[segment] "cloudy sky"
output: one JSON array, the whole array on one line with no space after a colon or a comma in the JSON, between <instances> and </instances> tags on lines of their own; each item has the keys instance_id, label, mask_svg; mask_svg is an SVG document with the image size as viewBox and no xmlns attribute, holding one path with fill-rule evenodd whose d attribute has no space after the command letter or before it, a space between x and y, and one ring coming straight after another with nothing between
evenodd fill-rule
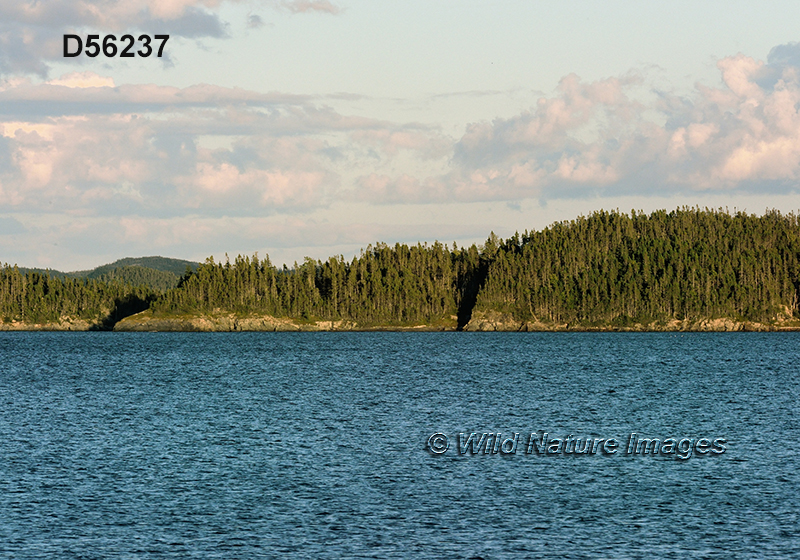
<instances>
[{"instance_id":1,"label":"cloudy sky","mask_svg":"<svg viewBox=\"0 0 800 560\"><path fill-rule=\"evenodd\" d=\"M646 210L684 206L725 207L761 214L768 207L787 212L800 210L800 2L706 1L702 2L461 0L274 0L248 1L200 0L0 0L0 262L69 270L89 268L127 256L160 255L197 260L229 254L269 254L275 264L342 254L347 258L372 242L482 242L491 230L504 237L600 209ZM63 57L63 34L170 34L162 58Z\"/></svg>"}]
</instances>

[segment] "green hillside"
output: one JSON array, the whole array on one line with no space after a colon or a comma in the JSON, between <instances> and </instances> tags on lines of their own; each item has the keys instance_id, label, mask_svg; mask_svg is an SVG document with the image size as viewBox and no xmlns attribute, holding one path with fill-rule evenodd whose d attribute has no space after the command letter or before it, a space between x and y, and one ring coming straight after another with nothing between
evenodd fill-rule
<instances>
[{"instance_id":1,"label":"green hillside","mask_svg":"<svg viewBox=\"0 0 800 560\"><path fill-rule=\"evenodd\" d=\"M185 260L155 256L149 257L127 258L120 259L112 263L100 266L90 271L80 277L94 278L98 278L111 272L116 269L137 267L151 269L157 271L172 273L179 278L185 273L187 267L196 272L199 263Z\"/></svg>"},{"instance_id":2,"label":"green hillside","mask_svg":"<svg viewBox=\"0 0 800 560\"><path fill-rule=\"evenodd\" d=\"M202 264L160 257L125 259L67 278L8 267L0 268L0 314L5 322L41 320L70 315L100 321L104 326L135 310L150 309L152 317L194 317L228 313L238 317L269 316L306 324L338 321L364 328L403 328L424 325L437 328L477 330L685 329L800 328L800 217L771 210L762 216L716 210L683 208L673 211L619 213L602 211L503 240L492 234L481 247L460 248L439 243L409 245L377 243L349 260L337 255L321 262L310 258L290 268L273 266L268 258L237 256L233 262L217 263L211 258Z\"/></svg>"},{"instance_id":3,"label":"green hillside","mask_svg":"<svg viewBox=\"0 0 800 560\"><path fill-rule=\"evenodd\" d=\"M723 318L733 321L768 324L796 319L800 305L800 220L794 214L782 215L776 210L761 216L721 211L683 208L672 212L658 211L651 214L602 211L500 241L493 233L481 248L450 248L440 244L411 246L376 244L349 262L336 257L324 262L308 259L301 265L281 272L265 260L237 257L234 263L218 264L210 260L178 288L165 293L150 308L161 313L206 313L214 309L236 313L264 313L278 317L354 321L362 325L448 324L456 315L462 328L475 313L500 314L520 323L531 323L544 328L563 326L574 328L623 328L636 325L658 328L674 321L699 321Z\"/></svg>"},{"instance_id":4,"label":"green hillside","mask_svg":"<svg viewBox=\"0 0 800 560\"><path fill-rule=\"evenodd\" d=\"M796 215L771 211L762 216L686 208L671 212L659 211L648 214L597 211L588 217L557 223L541 231L516 235L500 244L489 266L473 311L510 313L516 320L588 326L624 326L632 323L655 324L676 320L729 318L740 321L769 322L780 316L796 316L799 308L800 270L800 221Z\"/></svg>"},{"instance_id":5,"label":"green hillside","mask_svg":"<svg viewBox=\"0 0 800 560\"><path fill-rule=\"evenodd\" d=\"M49 275L54 278L67 279L90 279L105 282L114 282L134 286L145 286L154 290L162 292L176 287L187 268L195 272L200 263L185 260L154 256L149 257L124 258L111 263L99 266L94 269L68 272L63 272L55 270L34 268L19 268L20 273L35 272L41 275Z\"/></svg>"}]
</instances>

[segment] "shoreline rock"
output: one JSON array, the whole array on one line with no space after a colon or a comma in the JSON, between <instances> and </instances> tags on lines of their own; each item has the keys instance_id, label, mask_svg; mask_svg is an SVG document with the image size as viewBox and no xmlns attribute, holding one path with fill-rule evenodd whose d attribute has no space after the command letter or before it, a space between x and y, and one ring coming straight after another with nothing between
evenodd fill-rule
<instances>
[{"instance_id":1,"label":"shoreline rock","mask_svg":"<svg viewBox=\"0 0 800 560\"><path fill-rule=\"evenodd\" d=\"M151 315L148 310L120 320L114 327L114 332L290 332L370 331L456 331L455 324L452 328L427 325L397 326L388 325L364 326L348 320L329 320L309 322L303 322L287 318L278 318L266 315L258 315L241 317L231 313L209 314L175 317Z\"/></svg>"},{"instance_id":2,"label":"shoreline rock","mask_svg":"<svg viewBox=\"0 0 800 560\"><path fill-rule=\"evenodd\" d=\"M18 321L13 321L9 323L4 322L0 322L0 331L87 331L95 329L102 330L96 323L91 323L85 320L63 317L59 322L33 323Z\"/></svg>"},{"instance_id":3,"label":"shoreline rock","mask_svg":"<svg viewBox=\"0 0 800 560\"><path fill-rule=\"evenodd\" d=\"M301 321L264 315L239 316L232 313L220 313L179 316L164 316L154 315L148 310L120 320L112 329L116 332L332 332L337 331L360 332L430 332L457 331L455 322L451 325L363 325L347 320ZM728 318L671 320L665 323L635 324L623 326L602 325L590 326L564 323L560 324L517 320L511 314L494 311L476 311L462 330L466 332L785 332L800 331L800 322L778 317L774 323L738 321ZM68 331L75 332L110 329L98 322L62 317L59 322L31 323L19 321L0 322L0 332L19 331Z\"/></svg>"},{"instance_id":4,"label":"shoreline rock","mask_svg":"<svg viewBox=\"0 0 800 560\"><path fill-rule=\"evenodd\" d=\"M778 317L776 323L772 324L744 321L738 321L728 318L671 320L665 323L636 323L626 326L605 325L601 326L589 326L564 323L560 324L517 320L509 313L502 313L494 311L476 311L464 329L465 331L480 332L785 332L800 331L800 322L791 321Z\"/></svg>"}]
</instances>

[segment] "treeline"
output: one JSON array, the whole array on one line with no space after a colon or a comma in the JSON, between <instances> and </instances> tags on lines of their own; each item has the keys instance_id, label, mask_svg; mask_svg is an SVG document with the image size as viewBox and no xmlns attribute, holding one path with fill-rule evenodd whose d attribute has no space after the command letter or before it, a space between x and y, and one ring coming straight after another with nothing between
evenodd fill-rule
<instances>
[{"instance_id":1,"label":"treeline","mask_svg":"<svg viewBox=\"0 0 800 560\"><path fill-rule=\"evenodd\" d=\"M787 309L793 314L798 311L798 289L800 285L800 231L798 216L771 211L760 217L746 214L685 208L674 212L658 211L648 215L632 212L630 216L616 212L597 212L588 217L554 224L542 231L516 235L502 243L488 269L486 281L479 294L475 309L510 312L518 320L563 323L625 325L632 322L648 323L673 319L726 317L746 321L767 321Z\"/></svg>"},{"instance_id":2,"label":"treeline","mask_svg":"<svg viewBox=\"0 0 800 560\"><path fill-rule=\"evenodd\" d=\"M101 282L126 284L132 286L146 286L158 292L165 292L176 287L179 284L180 276L172 272L139 266L124 266L113 268L89 278L93 278Z\"/></svg>"},{"instance_id":3,"label":"treeline","mask_svg":"<svg viewBox=\"0 0 800 560\"><path fill-rule=\"evenodd\" d=\"M800 222L796 215L771 211L760 217L741 213L683 208L672 212L624 213L603 211L502 240L492 234L483 246L464 248L440 244L372 245L351 260L333 256L324 262L308 259L290 268L273 266L268 257L239 257L221 264L210 258L195 271L187 270L176 287L156 296L150 288L133 288L116 281L63 280L3 267L0 306L4 319L26 320L67 315L84 317L109 313L118 318L127 300L127 311L147 305L155 314L172 315L224 312L267 315L305 320L350 320L362 326L428 324L464 326L474 311L499 311L519 321L594 326L724 317L745 321L767 322L787 310L797 317L800 285Z\"/></svg>"},{"instance_id":4,"label":"treeline","mask_svg":"<svg viewBox=\"0 0 800 560\"><path fill-rule=\"evenodd\" d=\"M453 322L462 304L477 288L473 286L482 261L478 250L474 245L468 249L451 249L438 242L432 245L420 244L413 246L398 244L392 247L381 243L371 246L349 262L340 257L332 257L324 262L308 259L301 265L280 269L273 266L267 257L260 261L258 257L237 257L234 262L216 263L210 258L196 272L185 275L178 288L166 293L151 306L155 312L179 313L211 312L220 310L313 320L352 320L364 325Z\"/></svg>"},{"instance_id":5,"label":"treeline","mask_svg":"<svg viewBox=\"0 0 800 560\"><path fill-rule=\"evenodd\" d=\"M99 328L108 328L123 317L146 309L156 296L150 288L143 286L132 286L118 282L106 282L94 280L62 278L34 271L23 273L17 267L6 264L0 270L0 318L6 323L17 321L28 323L56 323L65 318L85 320Z\"/></svg>"}]
</instances>

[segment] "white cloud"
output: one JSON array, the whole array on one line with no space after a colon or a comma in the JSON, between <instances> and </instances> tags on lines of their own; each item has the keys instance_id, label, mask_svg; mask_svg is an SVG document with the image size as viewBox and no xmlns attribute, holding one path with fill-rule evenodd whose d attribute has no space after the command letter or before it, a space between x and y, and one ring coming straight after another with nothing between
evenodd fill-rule
<instances>
[{"instance_id":1,"label":"white cloud","mask_svg":"<svg viewBox=\"0 0 800 560\"><path fill-rule=\"evenodd\" d=\"M508 200L625 194L662 194L711 190L797 192L800 178L800 71L795 65L796 44L783 49L773 48L769 65L741 54L722 59L717 64L724 86L716 88L698 86L691 96L676 96L656 92L655 101L643 102L635 93L642 89L643 79L635 74L585 83L573 74L562 79L554 96L541 98L535 107L509 118L471 124L454 146L450 171L441 175L422 177L368 173L359 182L366 197L376 202L432 202L444 200Z\"/></svg>"},{"instance_id":2,"label":"white cloud","mask_svg":"<svg viewBox=\"0 0 800 560\"><path fill-rule=\"evenodd\" d=\"M56 79L49 80L47 83L51 85L62 86L73 88L104 87L109 87L113 88L115 86L113 78L100 76L93 72L88 71L84 72L74 72L63 75Z\"/></svg>"},{"instance_id":3,"label":"white cloud","mask_svg":"<svg viewBox=\"0 0 800 560\"><path fill-rule=\"evenodd\" d=\"M554 96L542 97L533 108L508 118L470 124L457 142L430 126L397 123L341 114L308 98L203 84L182 88L145 84L116 86L111 78L88 72L71 73L38 85L26 80L9 80L0 85L1 120L7 158L0 168L1 203L28 210L58 203L66 209L119 213L139 208L180 216L187 212L241 215L312 208L339 200L365 200L383 204L494 200L548 199L569 196L733 190L794 192L800 175L800 79L796 66L761 62L741 54L718 61L723 87L698 87L691 96L651 95L652 101L642 100L643 76L632 74L585 83L573 74L562 78ZM200 137L232 137L229 147L213 149L200 147Z\"/></svg>"},{"instance_id":4,"label":"white cloud","mask_svg":"<svg viewBox=\"0 0 800 560\"><path fill-rule=\"evenodd\" d=\"M276 212L296 212L330 204L343 196L343 176L355 169L379 165L409 151L428 159L448 154L448 142L439 134L419 125L396 125L368 118L343 116L329 108L315 106L305 98L205 85L177 88L148 85L114 85L110 79L91 73L71 73L41 85L25 81L8 82L0 88L0 104L11 113L0 117L0 126L7 158L0 165L0 205L20 211L44 211L54 208L100 216L144 212L175 216L197 213L205 215L264 215ZM217 135L227 141L213 150L202 146ZM365 149L372 155L364 159Z\"/></svg>"}]
</instances>

